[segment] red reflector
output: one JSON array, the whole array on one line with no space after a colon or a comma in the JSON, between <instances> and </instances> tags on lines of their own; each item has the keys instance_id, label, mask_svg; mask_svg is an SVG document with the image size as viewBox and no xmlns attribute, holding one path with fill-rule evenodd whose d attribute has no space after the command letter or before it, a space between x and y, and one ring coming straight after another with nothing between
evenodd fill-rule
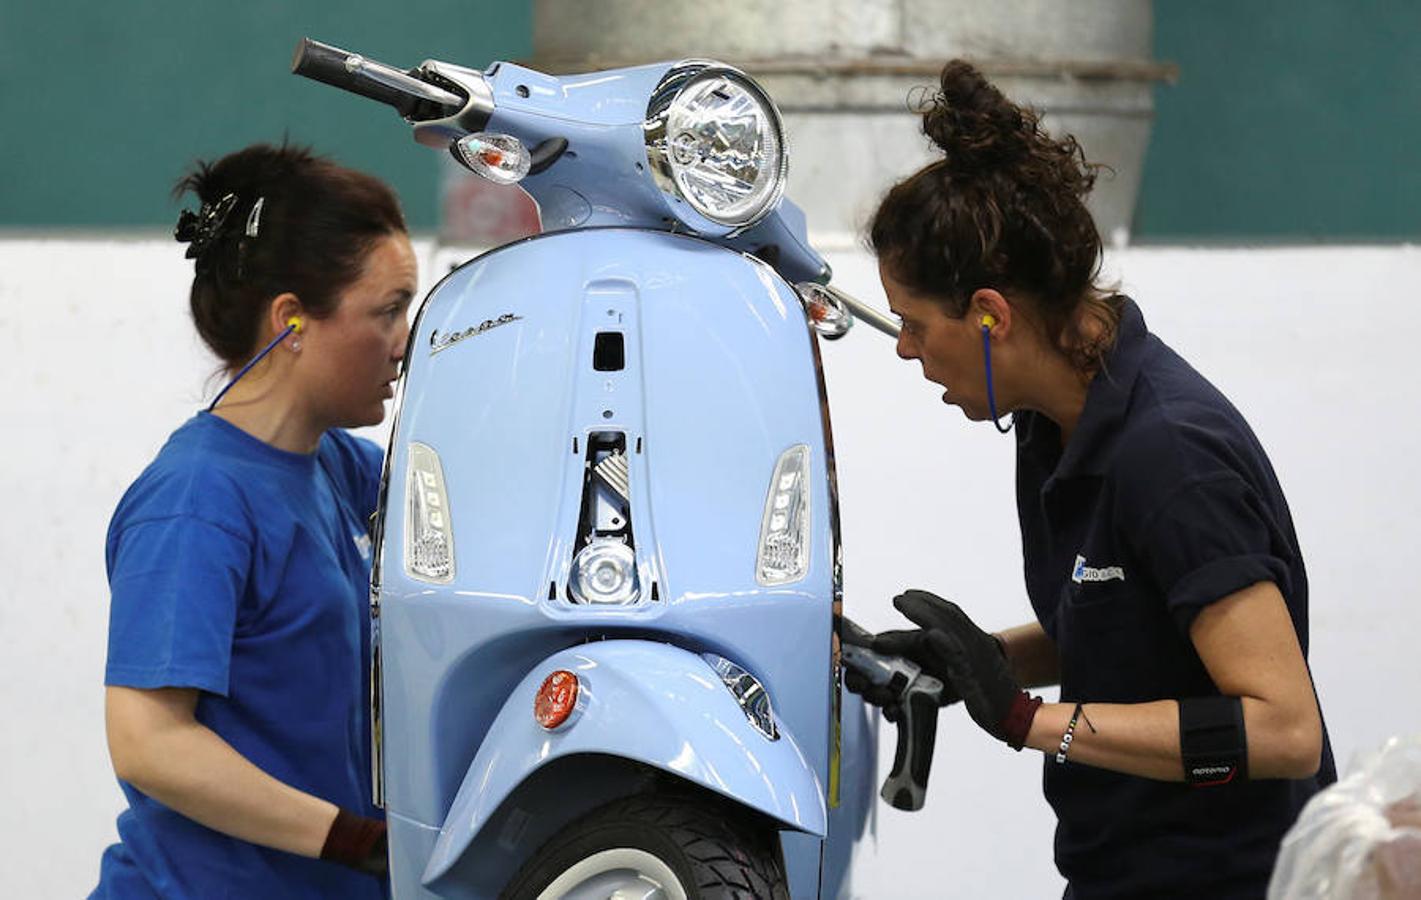
<instances>
[{"instance_id":1,"label":"red reflector","mask_svg":"<svg viewBox=\"0 0 1421 900\"><path fill-rule=\"evenodd\" d=\"M534 717L538 724L545 729L552 730L563 724L575 709L579 691L579 681L575 674L566 670L558 670L549 675L543 682L536 695L534 706Z\"/></svg>"}]
</instances>

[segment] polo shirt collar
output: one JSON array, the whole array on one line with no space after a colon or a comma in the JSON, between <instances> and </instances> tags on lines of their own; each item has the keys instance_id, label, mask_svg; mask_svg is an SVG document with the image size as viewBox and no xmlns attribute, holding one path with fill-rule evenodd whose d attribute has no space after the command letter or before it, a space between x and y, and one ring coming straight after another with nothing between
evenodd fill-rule
<instances>
[{"instance_id":1,"label":"polo shirt collar","mask_svg":"<svg viewBox=\"0 0 1421 900\"><path fill-rule=\"evenodd\" d=\"M1109 462L1109 449L1126 417L1149 334L1139 308L1129 297L1121 296L1121 315L1115 345L1107 354L1101 369L1093 378L1088 390L1085 404L1075 430L1062 452L1059 447L1033 446L1032 452L1061 454L1053 473L1055 479L1103 474ZM1059 442L1059 429L1052 427L1034 429L1028 440L1031 445Z\"/></svg>"}]
</instances>

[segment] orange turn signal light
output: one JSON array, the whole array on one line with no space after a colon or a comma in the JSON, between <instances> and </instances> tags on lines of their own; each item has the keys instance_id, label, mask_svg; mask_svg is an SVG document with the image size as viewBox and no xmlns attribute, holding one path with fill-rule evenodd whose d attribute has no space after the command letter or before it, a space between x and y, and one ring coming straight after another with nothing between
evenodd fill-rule
<instances>
[{"instance_id":1,"label":"orange turn signal light","mask_svg":"<svg viewBox=\"0 0 1421 900\"><path fill-rule=\"evenodd\" d=\"M575 710L580 688L579 680L576 674L567 670L557 670L546 678L536 694L534 705L534 718L541 727L548 730L553 730L564 724Z\"/></svg>"}]
</instances>

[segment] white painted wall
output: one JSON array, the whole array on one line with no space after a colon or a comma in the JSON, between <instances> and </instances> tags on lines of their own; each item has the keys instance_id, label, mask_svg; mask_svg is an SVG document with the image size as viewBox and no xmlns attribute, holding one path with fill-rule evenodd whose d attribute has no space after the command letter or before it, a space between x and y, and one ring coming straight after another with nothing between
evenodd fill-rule
<instances>
[{"instance_id":1,"label":"white painted wall","mask_svg":"<svg viewBox=\"0 0 1421 900\"><path fill-rule=\"evenodd\" d=\"M188 267L172 241L26 240L0 240L0 374L11 389L0 467L0 585L0 712L0 794L8 803L0 832L6 896L68 898L88 892L122 800L109 770L103 736L101 690L107 607L102 548L108 518L122 491L176 425L201 404L212 367L185 316ZM1415 336L1421 332L1421 248L1131 249L1112 252L1107 267L1142 304L1149 325L1219 385L1247 415L1270 453L1291 501L1311 576L1313 665L1339 762L1395 733L1420 731L1414 694L1421 677L1414 636L1421 634L1421 577L1414 565L1421 486ZM840 470L848 610L866 627L895 625L889 598L904 586L923 586L955 598L989 628L1027 620L1014 515L1011 441L985 426L970 427L878 334L866 329L824 349ZM1061 887L1051 862L1052 817L1039 792L1039 755L1007 751L977 731L958 709L943 715L928 807L911 815L879 805L876 852L862 856L855 891L860 897L1046 897ZM882 304L871 259L847 246L831 254L839 285Z\"/></svg>"}]
</instances>

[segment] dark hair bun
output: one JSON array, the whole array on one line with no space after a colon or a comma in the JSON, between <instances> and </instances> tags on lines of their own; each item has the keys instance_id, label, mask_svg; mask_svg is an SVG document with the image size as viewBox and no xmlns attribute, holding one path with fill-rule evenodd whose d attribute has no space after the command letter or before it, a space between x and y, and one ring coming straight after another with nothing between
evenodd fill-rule
<instances>
[{"instance_id":1,"label":"dark hair bun","mask_svg":"<svg viewBox=\"0 0 1421 900\"><path fill-rule=\"evenodd\" d=\"M942 68L941 85L922 115L922 132L943 152L953 173L961 178L967 178L1016 164L1030 151L1030 138L1036 129L1036 117L1010 101L971 64L961 60L953 60Z\"/></svg>"},{"instance_id":2,"label":"dark hair bun","mask_svg":"<svg viewBox=\"0 0 1421 900\"><path fill-rule=\"evenodd\" d=\"M1014 164L1028 153L1029 137L1035 130L1036 118L1011 102L972 65L962 60L951 60L941 71L939 92L930 99L923 113L922 130L944 153L953 171L960 176L969 177Z\"/></svg>"}]
</instances>

